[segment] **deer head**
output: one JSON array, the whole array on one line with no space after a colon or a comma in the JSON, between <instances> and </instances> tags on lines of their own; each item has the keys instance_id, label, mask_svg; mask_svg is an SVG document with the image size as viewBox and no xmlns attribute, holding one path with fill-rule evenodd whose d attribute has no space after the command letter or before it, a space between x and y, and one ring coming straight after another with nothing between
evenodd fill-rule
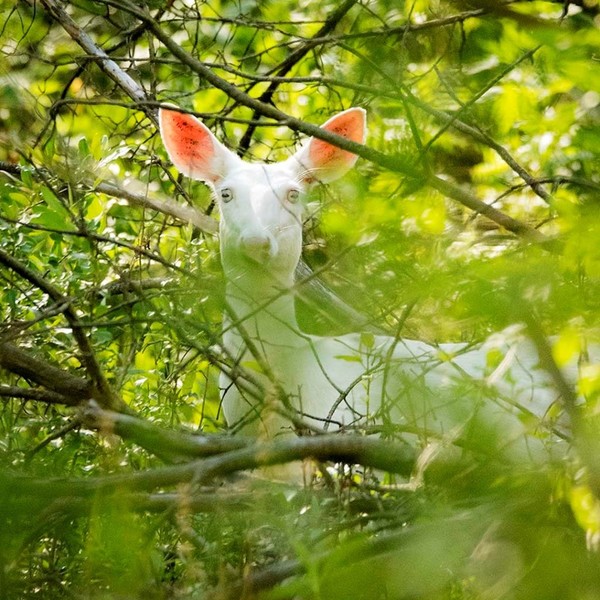
<instances>
[{"instance_id":1,"label":"deer head","mask_svg":"<svg viewBox=\"0 0 600 600\"><path fill-rule=\"evenodd\" d=\"M187 176L204 182L211 188L219 206L221 215L220 228L222 260L227 276L236 276L244 269L259 266L269 272L274 279L286 284L292 284L294 270L300 257L302 245L302 233L303 193L318 182L330 182L345 174L355 163L357 156L320 139L312 138L297 152L285 161L271 164L254 164L245 162L219 142L206 126L193 116L170 108L160 110L159 119L161 136L170 158L179 171ZM366 132L366 112L360 108L352 108L335 115L323 125L323 129L359 143L364 143Z\"/></svg>"}]
</instances>

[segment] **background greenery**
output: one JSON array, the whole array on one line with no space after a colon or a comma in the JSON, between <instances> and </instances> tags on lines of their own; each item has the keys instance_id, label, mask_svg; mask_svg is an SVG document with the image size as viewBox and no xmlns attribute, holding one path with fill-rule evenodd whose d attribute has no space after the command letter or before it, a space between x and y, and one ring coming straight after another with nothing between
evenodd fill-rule
<instances>
[{"instance_id":1,"label":"background greenery","mask_svg":"<svg viewBox=\"0 0 600 600\"><path fill-rule=\"evenodd\" d=\"M598 336L600 255L600 10L597 2L455 2L414 0L226 1L0 0L0 598L281 598L340 599L455 598L592 599L600 590L598 476L593 445L580 442L567 459L541 467L461 454L452 464L391 459L396 477L362 477L357 466L298 490L232 475L263 460L245 441L226 434L219 409L217 359L223 287L211 200L205 186L181 178L168 163L153 120L159 102L173 102L196 113L228 145L253 161L288 157L307 128L350 106L365 106L369 121L367 147L351 175L310 197L303 257L330 291L326 301L309 290L299 308L304 329L322 334L375 328L432 341L475 341L521 321L524 305L544 333L554 335L554 356L559 367ZM386 448L374 439L372 447L345 453L284 447L285 458L308 455L382 467ZM592 426L599 407L600 366L584 368L577 383L583 395L582 420ZM303 121L281 126L272 108ZM360 317L333 305L340 300L360 311ZM408 450L390 443L387 454Z\"/></svg>"}]
</instances>

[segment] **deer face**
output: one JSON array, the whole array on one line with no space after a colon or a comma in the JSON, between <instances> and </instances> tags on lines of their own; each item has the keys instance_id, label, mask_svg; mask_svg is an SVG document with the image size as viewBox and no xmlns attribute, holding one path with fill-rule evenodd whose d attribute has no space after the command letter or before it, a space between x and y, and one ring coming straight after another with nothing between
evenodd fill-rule
<instances>
[{"instance_id":1,"label":"deer face","mask_svg":"<svg viewBox=\"0 0 600 600\"><path fill-rule=\"evenodd\" d=\"M258 267L271 273L274 278L288 283L300 258L302 243L302 197L307 188L319 181L329 182L340 176L353 166L356 156L321 140L312 139L297 153L285 161L273 164L251 164L243 161L219 142L207 128L193 116L169 109L162 109L159 114L161 135L171 160L182 173L205 182L212 188L220 208L221 218L220 224L222 261L227 275L238 276L240 269ZM339 114L325 123L324 129L361 143L365 136L365 111L354 107Z\"/></svg>"},{"instance_id":2,"label":"deer face","mask_svg":"<svg viewBox=\"0 0 600 600\"><path fill-rule=\"evenodd\" d=\"M302 245L302 224L304 184L293 177L289 169L285 169L285 163L270 165L254 165L242 163L241 167L232 171L215 186L215 195L219 203L221 218L220 226L222 259L225 268L239 267L250 261L270 271L278 279L292 273L300 257Z\"/></svg>"}]
</instances>

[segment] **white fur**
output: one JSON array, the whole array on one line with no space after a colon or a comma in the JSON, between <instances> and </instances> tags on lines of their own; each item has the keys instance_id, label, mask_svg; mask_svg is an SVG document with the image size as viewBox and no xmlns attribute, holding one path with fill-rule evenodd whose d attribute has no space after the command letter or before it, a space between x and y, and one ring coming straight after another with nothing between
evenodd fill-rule
<instances>
[{"instance_id":1,"label":"white fur","mask_svg":"<svg viewBox=\"0 0 600 600\"><path fill-rule=\"evenodd\" d=\"M276 164L250 164L240 160L203 129L198 135L208 135L213 143L209 172L172 149L164 123L175 112L161 111L161 129L166 146L178 169L210 184L220 207L221 256L226 279L226 300L229 308L224 320L223 344L231 364L239 367L221 375L223 410L229 425L250 434L270 437L293 430L292 424L281 413L294 411L300 421L321 431L372 425L382 428L392 424L408 437L424 444L433 439L460 440L468 447L475 447L490 435L510 454L539 453L553 437L544 417L558 397L544 372L539 367L533 347L518 336L498 335L474 350L459 344L430 345L419 341L380 336L352 334L335 337L317 337L301 332L296 321L294 303L294 271L300 257L302 244L302 200L296 201L296 192L302 194L323 174L328 182L340 176L352 166L356 158L340 152L328 165L319 164L320 157L311 140L292 158ZM350 119L359 135L361 117L364 141L364 111L352 108L327 122L324 127L335 131L336 118ZM492 348L505 358L495 368L487 364ZM250 382L239 373L250 373Z\"/></svg>"}]
</instances>

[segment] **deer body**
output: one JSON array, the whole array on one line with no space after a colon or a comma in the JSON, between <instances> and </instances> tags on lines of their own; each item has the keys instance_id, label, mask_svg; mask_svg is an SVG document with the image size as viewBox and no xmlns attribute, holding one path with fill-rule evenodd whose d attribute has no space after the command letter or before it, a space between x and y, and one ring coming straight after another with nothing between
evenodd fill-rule
<instances>
[{"instance_id":1,"label":"deer body","mask_svg":"<svg viewBox=\"0 0 600 600\"><path fill-rule=\"evenodd\" d=\"M302 194L315 183L332 181L352 167L357 156L315 138L287 160L276 164L248 164L226 149L198 119L174 110L160 110L161 135L173 164L185 175L204 181L212 188L220 208L221 257L226 279L226 312L223 329L223 346L234 367L221 375L223 410L229 424L251 434L271 437L293 430L292 422L281 413L294 413L307 426L325 430L394 422L425 441L429 435L465 435L469 427L486 426L510 445L515 439L519 448L529 447L524 416L529 411L541 418L557 396L538 367L534 350L522 342L512 346L503 343L502 353L513 361L503 361L496 371L487 365L487 348L468 349L462 344L430 345L420 341L354 334L332 337L310 336L299 330L294 307L294 272L302 250ZM325 122L324 129L362 144L365 136L365 112L354 107ZM525 414L510 405L514 401L525 404ZM251 374L250 383L238 374L244 371ZM490 400L500 394L507 402ZM284 405L285 411L271 410Z\"/></svg>"}]
</instances>

